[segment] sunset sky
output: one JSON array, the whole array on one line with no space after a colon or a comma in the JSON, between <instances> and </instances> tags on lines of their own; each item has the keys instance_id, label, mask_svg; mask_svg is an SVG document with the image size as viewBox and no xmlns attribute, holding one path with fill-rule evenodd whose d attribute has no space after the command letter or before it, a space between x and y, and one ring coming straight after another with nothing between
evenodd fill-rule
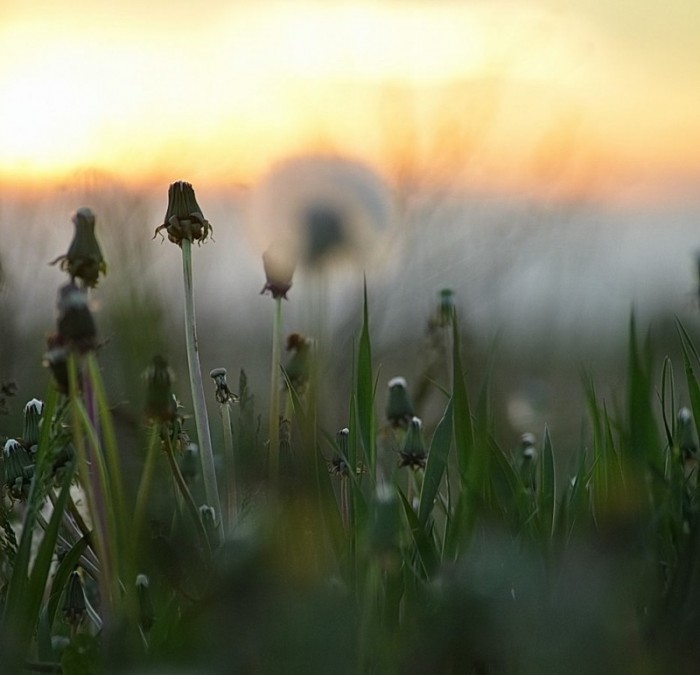
<instances>
[{"instance_id":1,"label":"sunset sky","mask_svg":"<svg viewBox=\"0 0 700 675\"><path fill-rule=\"evenodd\" d=\"M558 185L564 192L613 191L620 185L639 185L659 195L681 181L690 186L700 171L700 4L695 0L595 0L288 2L227 2L55 0L0 1L0 177L4 182L61 179L78 169L95 168L132 180L181 177L222 183L254 181L273 162L295 152L321 151L347 154L374 164L391 176L414 173L496 189Z\"/></svg>"}]
</instances>

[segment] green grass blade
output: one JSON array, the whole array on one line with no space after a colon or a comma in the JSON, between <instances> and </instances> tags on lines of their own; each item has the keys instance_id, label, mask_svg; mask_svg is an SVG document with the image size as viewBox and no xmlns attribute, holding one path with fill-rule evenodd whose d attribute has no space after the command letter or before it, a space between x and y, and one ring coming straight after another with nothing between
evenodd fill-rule
<instances>
[{"instance_id":1,"label":"green grass blade","mask_svg":"<svg viewBox=\"0 0 700 675\"><path fill-rule=\"evenodd\" d=\"M375 481L376 453L374 433L374 381L372 373L372 356L369 329L369 316L366 279L365 279L363 301L363 320L359 344L355 395L357 407L357 421L359 433L371 479Z\"/></svg>"},{"instance_id":2,"label":"green grass blade","mask_svg":"<svg viewBox=\"0 0 700 675\"><path fill-rule=\"evenodd\" d=\"M450 401L441 420L436 428L430 445L420 497L420 503L418 519L421 525L425 526L434 505L434 501L445 473L452 439L452 401Z\"/></svg>"},{"instance_id":3,"label":"green grass blade","mask_svg":"<svg viewBox=\"0 0 700 675\"><path fill-rule=\"evenodd\" d=\"M700 358L690 337L681 323L678 320L676 324L681 343L687 387L696 430L699 438L700 436L700 385L695 374L693 362L700 367Z\"/></svg>"},{"instance_id":4,"label":"green grass blade","mask_svg":"<svg viewBox=\"0 0 700 675\"><path fill-rule=\"evenodd\" d=\"M551 536L554 531L554 527L556 520L556 477L554 455L549 429L545 426L543 441L542 459L540 465L540 480L538 496L538 508L543 535Z\"/></svg>"},{"instance_id":5,"label":"green grass blade","mask_svg":"<svg viewBox=\"0 0 700 675\"><path fill-rule=\"evenodd\" d=\"M453 325L453 419L455 446L462 485L466 485L469 477L469 467L474 449L474 432L471 411L464 378L461 354L461 341L456 316Z\"/></svg>"}]
</instances>

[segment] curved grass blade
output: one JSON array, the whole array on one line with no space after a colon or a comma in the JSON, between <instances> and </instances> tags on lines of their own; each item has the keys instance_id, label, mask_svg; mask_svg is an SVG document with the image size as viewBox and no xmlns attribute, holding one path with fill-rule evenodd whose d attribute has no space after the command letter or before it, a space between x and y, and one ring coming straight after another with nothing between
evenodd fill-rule
<instances>
[{"instance_id":1,"label":"curved grass blade","mask_svg":"<svg viewBox=\"0 0 700 675\"><path fill-rule=\"evenodd\" d=\"M435 499L446 470L452 438L452 418L453 414L452 401L450 400L443 416L435 430L429 449L420 497L420 503L418 519L420 524L424 527L433 509Z\"/></svg>"}]
</instances>

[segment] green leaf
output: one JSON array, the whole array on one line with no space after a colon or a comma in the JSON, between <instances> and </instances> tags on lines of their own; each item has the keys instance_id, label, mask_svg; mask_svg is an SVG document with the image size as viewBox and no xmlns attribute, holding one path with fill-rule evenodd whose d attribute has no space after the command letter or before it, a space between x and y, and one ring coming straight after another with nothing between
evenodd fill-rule
<instances>
[{"instance_id":1,"label":"green leaf","mask_svg":"<svg viewBox=\"0 0 700 675\"><path fill-rule=\"evenodd\" d=\"M540 466L541 472L541 476L538 495L538 508L543 534L552 535L554 530L556 510L556 479L554 455L550 434L548 429L545 425L543 444L542 458Z\"/></svg>"},{"instance_id":2,"label":"green leaf","mask_svg":"<svg viewBox=\"0 0 700 675\"><path fill-rule=\"evenodd\" d=\"M425 525L433 509L434 501L439 489L440 484L445 473L452 439L452 401L450 400L443 416L435 430L429 449L420 497L419 520L422 526Z\"/></svg>"},{"instance_id":3,"label":"green leaf","mask_svg":"<svg viewBox=\"0 0 700 675\"><path fill-rule=\"evenodd\" d=\"M363 301L363 320L359 344L355 397L357 406L357 422L366 460L372 481L375 477L376 453L374 434L374 384L372 372L372 361L371 344L369 332L369 324L367 290L366 280L365 278Z\"/></svg>"},{"instance_id":4,"label":"green leaf","mask_svg":"<svg viewBox=\"0 0 700 675\"><path fill-rule=\"evenodd\" d=\"M453 419L455 446L462 485L466 485L469 477L469 467L474 449L474 433L471 410L464 380L461 353L461 342L456 315L453 324Z\"/></svg>"}]
</instances>

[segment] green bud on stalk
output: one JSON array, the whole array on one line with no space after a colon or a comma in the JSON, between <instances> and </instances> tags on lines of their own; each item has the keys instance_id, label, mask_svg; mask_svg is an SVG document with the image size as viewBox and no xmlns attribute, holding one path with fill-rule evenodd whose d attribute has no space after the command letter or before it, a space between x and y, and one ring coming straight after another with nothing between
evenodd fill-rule
<instances>
[{"instance_id":1,"label":"green bud on stalk","mask_svg":"<svg viewBox=\"0 0 700 675\"><path fill-rule=\"evenodd\" d=\"M100 274L106 274L106 264L95 235L95 217L91 209L84 207L77 210L72 219L75 226L75 233L67 254L60 256L49 264L60 263L60 268L69 273L71 280L81 279L86 287L96 287Z\"/></svg>"}]
</instances>

